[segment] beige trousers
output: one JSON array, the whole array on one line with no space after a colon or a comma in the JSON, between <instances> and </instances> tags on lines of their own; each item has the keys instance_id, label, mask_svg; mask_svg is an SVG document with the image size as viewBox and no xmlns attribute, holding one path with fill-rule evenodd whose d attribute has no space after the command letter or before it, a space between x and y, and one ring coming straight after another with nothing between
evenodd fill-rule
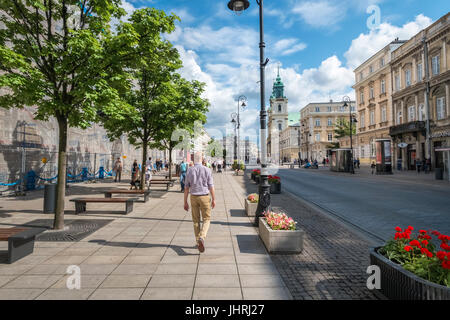
<instances>
[{"instance_id":1,"label":"beige trousers","mask_svg":"<svg viewBox=\"0 0 450 320\"><path fill-rule=\"evenodd\" d=\"M211 213L211 206L210 195L202 196L190 195L191 202L192 218L193 219L194 229L195 236L197 241L201 238L205 239L210 225ZM200 227L201 220L202 218L202 226Z\"/></svg>"}]
</instances>

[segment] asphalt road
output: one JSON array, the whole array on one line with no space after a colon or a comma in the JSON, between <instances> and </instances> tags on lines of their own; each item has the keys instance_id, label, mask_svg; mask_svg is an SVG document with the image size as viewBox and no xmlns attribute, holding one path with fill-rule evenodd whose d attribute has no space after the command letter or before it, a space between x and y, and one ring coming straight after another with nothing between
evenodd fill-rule
<instances>
[{"instance_id":1,"label":"asphalt road","mask_svg":"<svg viewBox=\"0 0 450 320\"><path fill-rule=\"evenodd\" d=\"M381 179L357 177L347 174L337 175L315 170L295 169L280 169L277 174L282 180L282 189L313 203L323 209L332 216L337 216L348 224L367 232L370 237L386 240L391 239L395 233L394 227L398 226L405 228L410 225L416 229L437 230L450 236L450 187L424 185L402 181L389 181Z\"/></svg>"}]
</instances>

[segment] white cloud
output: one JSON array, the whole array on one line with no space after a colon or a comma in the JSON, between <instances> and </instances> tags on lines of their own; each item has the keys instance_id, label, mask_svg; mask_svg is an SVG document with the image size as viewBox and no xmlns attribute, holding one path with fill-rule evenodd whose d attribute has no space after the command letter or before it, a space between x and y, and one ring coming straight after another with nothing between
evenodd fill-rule
<instances>
[{"instance_id":1,"label":"white cloud","mask_svg":"<svg viewBox=\"0 0 450 320\"><path fill-rule=\"evenodd\" d=\"M432 23L431 19L421 14L416 17L414 21L407 23L401 27L394 26L388 23L383 23L377 28L371 31L367 34L360 34L357 38L353 40L349 49L344 55L347 60L347 64L350 68L354 69L371 56L380 50L397 37L401 40L407 40Z\"/></svg>"},{"instance_id":2,"label":"white cloud","mask_svg":"<svg viewBox=\"0 0 450 320\"><path fill-rule=\"evenodd\" d=\"M300 43L299 44L298 39L292 38L287 38L289 39L284 39L277 41L273 47L275 51L275 53L283 55L289 55L299 51L303 50L308 46L304 43Z\"/></svg>"},{"instance_id":3,"label":"white cloud","mask_svg":"<svg viewBox=\"0 0 450 320\"><path fill-rule=\"evenodd\" d=\"M293 14L298 14L300 18L308 24L314 27L328 27L333 26L339 23L345 16L346 12L346 8L339 3L332 3L328 1L319 1L317 2L310 1L306 2L301 2L296 4L292 10Z\"/></svg>"}]
</instances>

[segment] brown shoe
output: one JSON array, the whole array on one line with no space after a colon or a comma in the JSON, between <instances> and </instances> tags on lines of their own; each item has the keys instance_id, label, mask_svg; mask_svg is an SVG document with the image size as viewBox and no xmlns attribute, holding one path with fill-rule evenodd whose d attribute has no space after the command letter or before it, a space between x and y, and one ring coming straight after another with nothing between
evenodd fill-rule
<instances>
[{"instance_id":1,"label":"brown shoe","mask_svg":"<svg viewBox=\"0 0 450 320\"><path fill-rule=\"evenodd\" d=\"M198 249L202 254L205 251L204 242L205 241L201 238L200 238L197 243L198 245Z\"/></svg>"}]
</instances>

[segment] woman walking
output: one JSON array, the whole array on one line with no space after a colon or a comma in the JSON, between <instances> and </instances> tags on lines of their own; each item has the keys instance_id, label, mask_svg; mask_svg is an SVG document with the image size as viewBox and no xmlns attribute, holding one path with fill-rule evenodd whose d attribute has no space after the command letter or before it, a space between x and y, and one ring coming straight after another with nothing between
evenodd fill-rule
<instances>
[{"instance_id":1,"label":"woman walking","mask_svg":"<svg viewBox=\"0 0 450 320\"><path fill-rule=\"evenodd\" d=\"M134 160L131 171L131 180L130 184L131 184L130 190L132 190L133 186L134 186L137 191L138 176L139 172L139 167L137 161L138 160Z\"/></svg>"}]
</instances>

